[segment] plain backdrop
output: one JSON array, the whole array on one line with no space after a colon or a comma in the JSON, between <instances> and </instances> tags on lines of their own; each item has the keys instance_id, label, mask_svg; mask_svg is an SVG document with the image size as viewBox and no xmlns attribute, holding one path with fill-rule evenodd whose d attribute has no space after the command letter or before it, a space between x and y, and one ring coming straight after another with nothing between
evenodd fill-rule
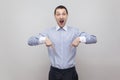
<instances>
[{"instance_id":1,"label":"plain backdrop","mask_svg":"<svg viewBox=\"0 0 120 80\"><path fill-rule=\"evenodd\" d=\"M47 49L45 45L41 45L32 47L27 45L27 41L29 37L37 34L47 28L51 27L56 26L56 22L53 15L55 7L61 4L66 6L68 8L69 14L67 25L73 26L78 28L81 30L79 31L84 31L88 33L96 35L98 40L97 44L80 44L78 48L77 49L76 62L76 66L79 77L79 80L120 80L120 25L120 0L0 0L0 80L48 80L48 75L50 64L49 55L48 57Z\"/></svg>"}]
</instances>

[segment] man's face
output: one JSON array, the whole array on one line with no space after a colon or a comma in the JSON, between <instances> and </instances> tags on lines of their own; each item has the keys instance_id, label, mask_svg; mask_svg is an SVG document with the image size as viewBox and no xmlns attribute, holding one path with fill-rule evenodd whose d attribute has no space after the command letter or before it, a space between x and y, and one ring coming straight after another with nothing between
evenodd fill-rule
<instances>
[{"instance_id":1,"label":"man's face","mask_svg":"<svg viewBox=\"0 0 120 80\"><path fill-rule=\"evenodd\" d=\"M57 23L60 27L64 27L66 23L68 15L66 12L67 11L63 8L64 9L57 9L55 14L55 18L57 22Z\"/></svg>"}]
</instances>

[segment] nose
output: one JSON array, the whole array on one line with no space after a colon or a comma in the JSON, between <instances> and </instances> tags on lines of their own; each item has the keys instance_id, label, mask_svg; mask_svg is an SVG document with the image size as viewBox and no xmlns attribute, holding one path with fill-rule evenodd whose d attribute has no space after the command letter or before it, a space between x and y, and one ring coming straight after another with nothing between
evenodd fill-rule
<instances>
[{"instance_id":1,"label":"nose","mask_svg":"<svg viewBox=\"0 0 120 80\"><path fill-rule=\"evenodd\" d=\"M60 15L60 18L63 18L63 15Z\"/></svg>"}]
</instances>

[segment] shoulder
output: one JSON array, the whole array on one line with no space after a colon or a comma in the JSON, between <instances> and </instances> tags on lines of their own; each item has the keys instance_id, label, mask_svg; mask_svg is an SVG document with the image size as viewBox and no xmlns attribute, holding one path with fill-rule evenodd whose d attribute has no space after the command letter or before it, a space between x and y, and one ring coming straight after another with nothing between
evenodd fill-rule
<instances>
[{"instance_id":1,"label":"shoulder","mask_svg":"<svg viewBox=\"0 0 120 80\"><path fill-rule=\"evenodd\" d=\"M55 27L52 27L48 28L48 31L55 30L57 28Z\"/></svg>"},{"instance_id":2,"label":"shoulder","mask_svg":"<svg viewBox=\"0 0 120 80\"><path fill-rule=\"evenodd\" d=\"M48 34L46 35L54 34L52 33L56 31L56 27L50 27L48 28L47 28L45 32Z\"/></svg>"},{"instance_id":3,"label":"shoulder","mask_svg":"<svg viewBox=\"0 0 120 80\"><path fill-rule=\"evenodd\" d=\"M55 30L55 27L48 27L46 28L40 32L38 33L42 34L46 34L47 35Z\"/></svg>"},{"instance_id":4,"label":"shoulder","mask_svg":"<svg viewBox=\"0 0 120 80\"><path fill-rule=\"evenodd\" d=\"M68 30L77 31L79 31L79 28L75 27L68 26Z\"/></svg>"},{"instance_id":5,"label":"shoulder","mask_svg":"<svg viewBox=\"0 0 120 80\"><path fill-rule=\"evenodd\" d=\"M50 32L55 30L57 28L55 27L50 27L43 30L46 32Z\"/></svg>"}]
</instances>

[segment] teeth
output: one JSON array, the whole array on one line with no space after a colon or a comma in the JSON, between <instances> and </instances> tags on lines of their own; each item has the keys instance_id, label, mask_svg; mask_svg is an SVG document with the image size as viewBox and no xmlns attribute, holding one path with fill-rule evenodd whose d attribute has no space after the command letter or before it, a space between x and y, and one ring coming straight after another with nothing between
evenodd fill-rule
<instances>
[{"instance_id":1,"label":"teeth","mask_svg":"<svg viewBox=\"0 0 120 80\"><path fill-rule=\"evenodd\" d=\"M63 23L64 21L65 20L60 20L60 23Z\"/></svg>"}]
</instances>

